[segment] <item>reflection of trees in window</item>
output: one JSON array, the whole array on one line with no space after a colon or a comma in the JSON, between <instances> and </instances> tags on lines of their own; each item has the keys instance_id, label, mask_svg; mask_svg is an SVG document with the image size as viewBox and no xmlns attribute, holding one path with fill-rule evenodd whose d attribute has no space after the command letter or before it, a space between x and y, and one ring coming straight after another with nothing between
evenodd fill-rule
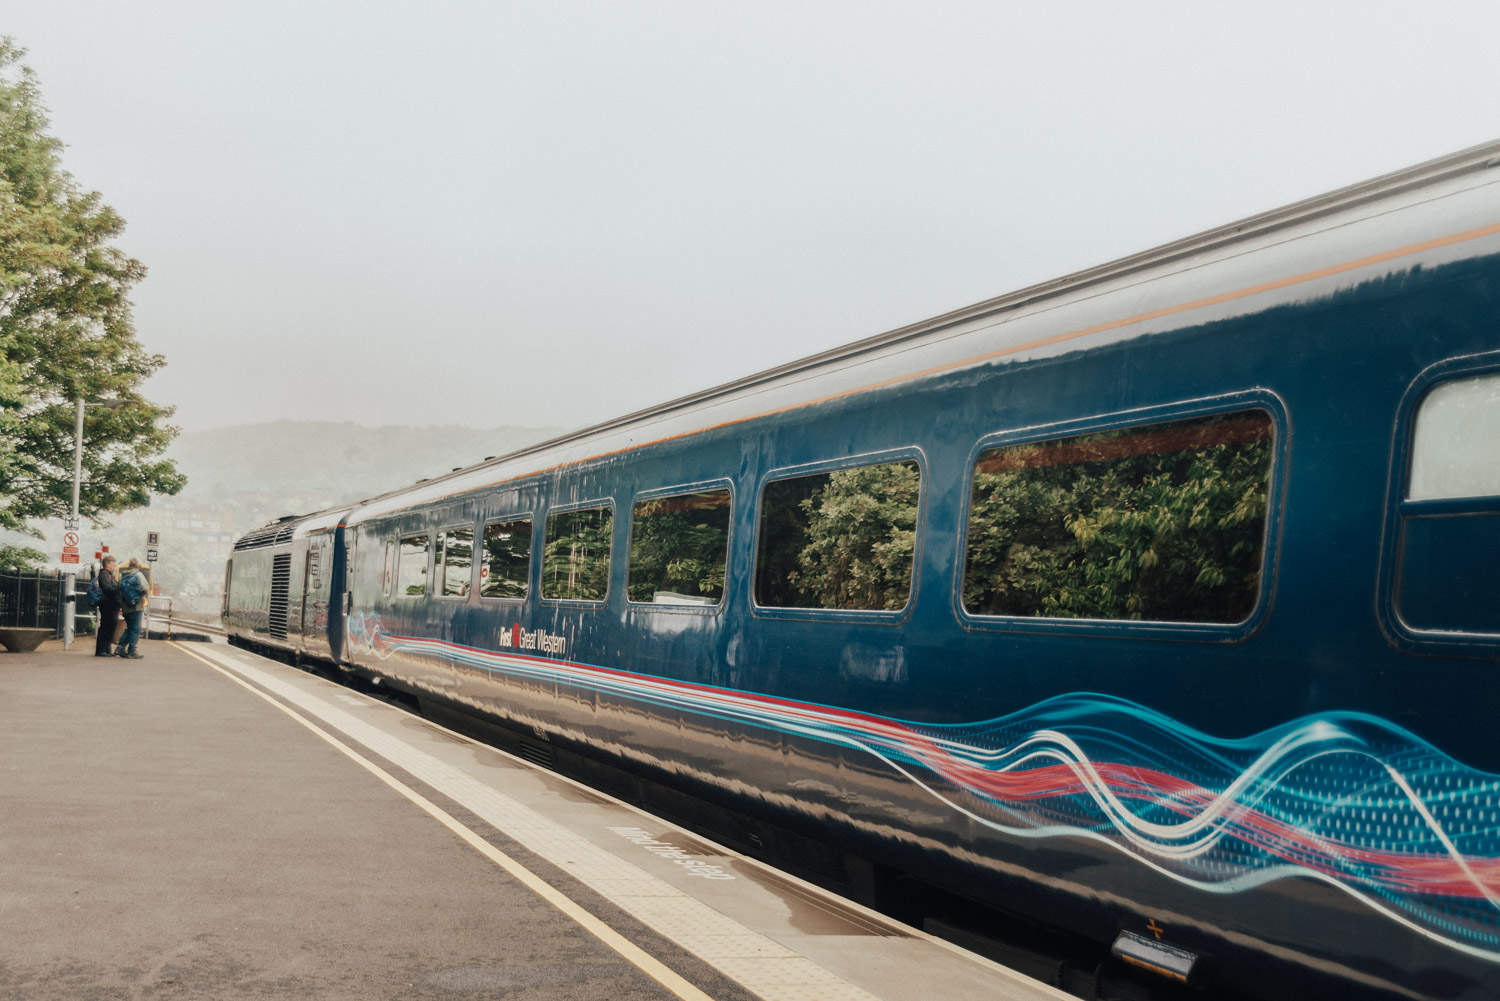
<instances>
[{"instance_id":1,"label":"reflection of trees in window","mask_svg":"<svg viewBox=\"0 0 1500 1001\"><path fill-rule=\"evenodd\" d=\"M441 582L442 596L464 596L468 594L471 576L473 545L473 533L471 529L458 529L445 532L439 539L439 548L436 555L437 579Z\"/></svg>"},{"instance_id":2,"label":"reflection of trees in window","mask_svg":"<svg viewBox=\"0 0 1500 1001\"><path fill-rule=\"evenodd\" d=\"M634 506L628 572L627 593L630 601L669 604L717 604L723 596L731 503L729 490L716 490L641 501Z\"/></svg>"},{"instance_id":3,"label":"reflection of trees in window","mask_svg":"<svg viewBox=\"0 0 1500 1001\"><path fill-rule=\"evenodd\" d=\"M426 592L428 535L423 534L401 538L398 561L398 595L419 596Z\"/></svg>"},{"instance_id":4,"label":"reflection of trees in window","mask_svg":"<svg viewBox=\"0 0 1500 1001\"><path fill-rule=\"evenodd\" d=\"M532 527L529 519L487 524L484 530L484 565L480 588L480 597L524 599L528 592L531 558Z\"/></svg>"},{"instance_id":5,"label":"reflection of trees in window","mask_svg":"<svg viewBox=\"0 0 1500 1001\"><path fill-rule=\"evenodd\" d=\"M542 592L544 598L603 601L607 593L609 576L612 512L605 506L571 511L550 515L547 520L542 569Z\"/></svg>"},{"instance_id":6,"label":"reflection of trees in window","mask_svg":"<svg viewBox=\"0 0 1500 1001\"><path fill-rule=\"evenodd\" d=\"M763 606L852 609L899 609L906 605L911 589L917 516L920 494L920 470L914 460L864 466L770 482L763 493L755 588L756 601Z\"/></svg>"},{"instance_id":7,"label":"reflection of trees in window","mask_svg":"<svg viewBox=\"0 0 1500 1001\"><path fill-rule=\"evenodd\" d=\"M989 449L979 456L972 487L963 590L964 607L974 614L1229 623L1245 620L1258 598L1274 429L1268 414L1252 411Z\"/></svg>"}]
</instances>

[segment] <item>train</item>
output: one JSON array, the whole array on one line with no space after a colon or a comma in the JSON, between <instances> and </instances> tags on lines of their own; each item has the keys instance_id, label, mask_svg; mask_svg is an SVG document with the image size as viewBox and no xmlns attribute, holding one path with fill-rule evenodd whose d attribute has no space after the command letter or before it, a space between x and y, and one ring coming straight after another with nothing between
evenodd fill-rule
<instances>
[{"instance_id":1,"label":"train","mask_svg":"<svg viewBox=\"0 0 1500 1001\"><path fill-rule=\"evenodd\" d=\"M1272 997L1496 998L1500 993L1500 142L1472 148L612 420L378 496L269 524L237 539L225 573L224 626L234 642L326 665L492 727L537 762L568 761L720 818L731 841L799 857L803 868L876 903L906 885L1091 943L1125 963L1205 989Z\"/></svg>"}]
</instances>

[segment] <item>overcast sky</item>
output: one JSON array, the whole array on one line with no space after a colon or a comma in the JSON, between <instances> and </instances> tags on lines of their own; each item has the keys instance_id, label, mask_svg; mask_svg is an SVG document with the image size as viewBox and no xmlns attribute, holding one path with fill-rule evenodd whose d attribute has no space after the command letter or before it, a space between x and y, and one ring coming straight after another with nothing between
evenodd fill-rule
<instances>
[{"instance_id":1,"label":"overcast sky","mask_svg":"<svg viewBox=\"0 0 1500 1001\"><path fill-rule=\"evenodd\" d=\"M216 3L199 0L8 0L0 28L28 50L71 172L128 219L120 246L150 268L134 297L139 339L169 364L146 388L185 431L279 418L350 420L364 424L574 424L607 418L1500 136L1500 3L1224 3L534 2L492 0Z\"/></svg>"}]
</instances>

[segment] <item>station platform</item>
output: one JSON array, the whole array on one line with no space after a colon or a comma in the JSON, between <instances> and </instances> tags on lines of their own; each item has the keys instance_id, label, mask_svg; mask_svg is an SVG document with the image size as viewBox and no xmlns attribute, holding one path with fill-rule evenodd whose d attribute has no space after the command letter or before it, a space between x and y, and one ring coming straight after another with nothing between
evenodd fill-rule
<instances>
[{"instance_id":1,"label":"station platform","mask_svg":"<svg viewBox=\"0 0 1500 1001\"><path fill-rule=\"evenodd\" d=\"M143 661L97 657L82 637L69 651L54 642L31 654L0 654L0 996L7 999L184 998L452 999L888 1001L1065 999L1071 996L876 914L539 767L304 672L219 643L142 642Z\"/></svg>"}]
</instances>

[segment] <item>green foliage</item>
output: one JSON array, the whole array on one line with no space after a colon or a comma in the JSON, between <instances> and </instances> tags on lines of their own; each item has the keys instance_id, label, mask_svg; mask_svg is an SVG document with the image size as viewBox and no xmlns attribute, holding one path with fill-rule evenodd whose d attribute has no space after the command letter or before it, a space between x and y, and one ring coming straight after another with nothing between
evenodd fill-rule
<instances>
[{"instance_id":1,"label":"green foliage","mask_svg":"<svg viewBox=\"0 0 1500 1001\"><path fill-rule=\"evenodd\" d=\"M757 563L756 600L770 606L852 609L899 609L906 605L911 588L917 514L920 495L920 470L914 461L864 466L774 482L766 487L762 516L762 551Z\"/></svg>"},{"instance_id":2,"label":"green foliage","mask_svg":"<svg viewBox=\"0 0 1500 1001\"><path fill-rule=\"evenodd\" d=\"M1257 596L1272 441L1264 439L1188 450L985 472L983 458L973 483L963 596L966 609L979 614L1081 618L1235 622L1249 614ZM1096 444L1131 432L1088 436Z\"/></svg>"},{"instance_id":3,"label":"green foliage","mask_svg":"<svg viewBox=\"0 0 1500 1001\"><path fill-rule=\"evenodd\" d=\"M46 564L47 560L46 554L28 547L22 547L0 544L0 570L7 570L20 569L27 570L36 569Z\"/></svg>"},{"instance_id":4,"label":"green foliage","mask_svg":"<svg viewBox=\"0 0 1500 1001\"><path fill-rule=\"evenodd\" d=\"M482 597L526 598L531 562L532 530L530 520L486 525L484 539L485 559L488 572L482 580L480 593Z\"/></svg>"},{"instance_id":5,"label":"green foliage","mask_svg":"<svg viewBox=\"0 0 1500 1001\"><path fill-rule=\"evenodd\" d=\"M551 515L547 521L547 539L543 550L542 591L545 598L596 601L606 598L610 573L611 511L606 508L592 508Z\"/></svg>"},{"instance_id":6,"label":"green foliage","mask_svg":"<svg viewBox=\"0 0 1500 1001\"><path fill-rule=\"evenodd\" d=\"M821 491L801 504L809 514L808 539L797 558L798 569L790 575L791 582L825 608L898 610L906 605L911 586L920 484L919 468L913 461L864 466L832 472Z\"/></svg>"},{"instance_id":7,"label":"green foliage","mask_svg":"<svg viewBox=\"0 0 1500 1001\"><path fill-rule=\"evenodd\" d=\"M50 134L34 74L18 64L23 52L8 39L0 39L0 528L23 528L28 519L65 515L70 507L76 399L126 401L118 410L90 409L85 420L84 480L79 511L90 518L147 504L150 493L175 494L185 482L171 462L158 458L176 431L158 423L172 413L141 398L137 388L165 363L160 356L147 354L135 338L127 291L146 274L144 267L111 244L123 229L124 221L93 192L83 192L60 166L61 143Z\"/></svg>"},{"instance_id":8,"label":"green foliage","mask_svg":"<svg viewBox=\"0 0 1500 1001\"><path fill-rule=\"evenodd\" d=\"M718 601L724 590L730 510L728 491L714 492L637 503L633 517L627 590L630 601L651 602L660 591Z\"/></svg>"}]
</instances>

